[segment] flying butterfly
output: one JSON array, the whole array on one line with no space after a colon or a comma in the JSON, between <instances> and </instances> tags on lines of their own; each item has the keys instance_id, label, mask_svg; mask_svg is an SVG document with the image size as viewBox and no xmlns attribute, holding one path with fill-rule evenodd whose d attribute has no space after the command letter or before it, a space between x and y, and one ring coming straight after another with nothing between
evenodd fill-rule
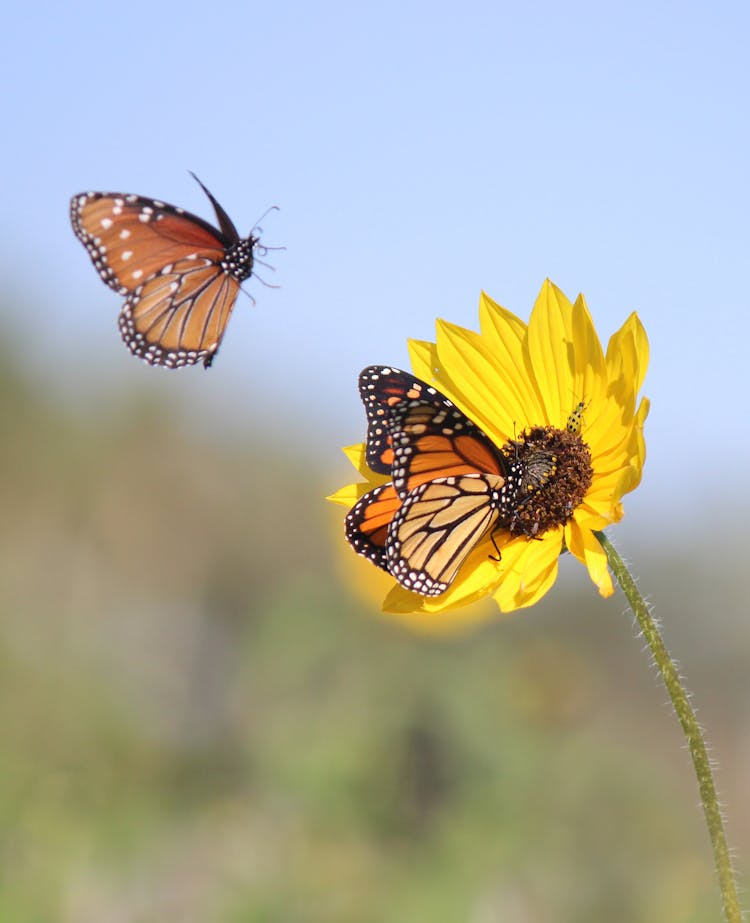
<instances>
[{"instance_id":1,"label":"flying butterfly","mask_svg":"<svg viewBox=\"0 0 750 923\"><path fill-rule=\"evenodd\" d=\"M184 210L161 201L132 194L92 192L78 194L71 199L70 214L73 231L86 248L103 282L126 299L119 317L119 331L130 352L153 365L176 368L201 362L208 369L217 353L242 282L252 275L259 247L259 236L241 237L227 213L198 178L191 173L209 199L217 217L219 228Z\"/></svg>"},{"instance_id":2,"label":"flying butterfly","mask_svg":"<svg viewBox=\"0 0 750 923\"><path fill-rule=\"evenodd\" d=\"M425 596L436 596L448 589L464 561L485 536L511 524L519 504L539 488L554 471L554 459L536 460L533 472L528 472L526 464L503 454L486 435L437 389L402 371L373 365L360 374L359 389L368 417L367 459L371 468L373 459L383 474L389 460L392 483L378 487L363 496L346 517L346 537L355 550L392 575L407 589Z\"/></svg>"}]
</instances>

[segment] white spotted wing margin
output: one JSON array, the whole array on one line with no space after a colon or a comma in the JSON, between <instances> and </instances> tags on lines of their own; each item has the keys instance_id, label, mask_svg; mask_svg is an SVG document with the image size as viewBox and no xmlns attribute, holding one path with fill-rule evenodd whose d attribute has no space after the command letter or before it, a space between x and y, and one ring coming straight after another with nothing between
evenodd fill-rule
<instances>
[{"instance_id":1,"label":"white spotted wing margin","mask_svg":"<svg viewBox=\"0 0 750 923\"><path fill-rule=\"evenodd\" d=\"M389 571L404 588L424 596L438 596L447 590L464 561L484 537L494 529L503 514L505 503L503 487L507 482L502 476L491 474L467 474L435 479L419 486L409 493L390 524L386 548Z\"/></svg>"}]
</instances>

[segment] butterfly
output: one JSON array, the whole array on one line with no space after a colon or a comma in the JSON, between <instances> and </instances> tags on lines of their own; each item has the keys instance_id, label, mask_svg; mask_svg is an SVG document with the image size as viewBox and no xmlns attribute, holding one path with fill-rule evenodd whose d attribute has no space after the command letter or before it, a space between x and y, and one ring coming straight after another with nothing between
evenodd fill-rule
<instances>
[{"instance_id":1,"label":"butterfly","mask_svg":"<svg viewBox=\"0 0 750 923\"><path fill-rule=\"evenodd\" d=\"M554 458L537 456L532 465L502 453L482 430L437 389L402 371L388 367L370 366L359 375L359 388L368 420L366 459L373 470L391 475L391 483L379 486L363 496L346 517L346 537L355 550L394 576L404 588L428 597L439 595L449 588L466 558L487 535L502 527L510 528L519 505L544 484L554 471Z\"/></svg>"},{"instance_id":2,"label":"butterfly","mask_svg":"<svg viewBox=\"0 0 750 923\"><path fill-rule=\"evenodd\" d=\"M201 362L208 369L221 343L242 282L252 275L259 238L251 233L243 239L220 204L197 177L192 174L211 202L218 221L218 229L199 217L162 201L130 194L91 192L78 194L71 199L70 214L73 231L86 248L103 282L126 298L119 317L119 331L130 352L153 365L176 368Z\"/></svg>"}]
</instances>

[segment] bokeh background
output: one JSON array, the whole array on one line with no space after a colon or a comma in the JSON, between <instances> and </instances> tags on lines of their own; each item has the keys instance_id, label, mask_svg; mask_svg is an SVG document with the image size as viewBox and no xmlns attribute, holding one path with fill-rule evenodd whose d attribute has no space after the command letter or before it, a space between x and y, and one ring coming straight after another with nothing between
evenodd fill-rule
<instances>
[{"instance_id":1,"label":"bokeh background","mask_svg":"<svg viewBox=\"0 0 750 923\"><path fill-rule=\"evenodd\" d=\"M0 34L3 185L0 332L0 920L16 923L241 923L542 923L546 921L700 923L720 918L710 854L687 752L621 596L600 601L581 569L564 560L557 588L535 608L510 619L479 609L473 629L445 637L415 633L380 613L340 535L341 514L321 498L352 477L338 447L363 438L355 375L367 363L407 364L406 337L431 338L436 315L474 328L480 288L525 318L546 275L572 298L583 289L604 340L635 309L649 331L653 358L645 390L652 399L645 478L615 536L659 614L709 735L740 875L750 868L750 634L746 587L748 290L748 8L746 4L252 3L136 2L9 3ZM173 372L151 369L129 356L117 333L118 298L101 284L68 223L68 197L84 189L150 194L213 218L188 169L201 176L243 231L272 203L282 208L262 221L274 269L246 285L258 304L241 297L215 366Z\"/></svg>"}]
</instances>

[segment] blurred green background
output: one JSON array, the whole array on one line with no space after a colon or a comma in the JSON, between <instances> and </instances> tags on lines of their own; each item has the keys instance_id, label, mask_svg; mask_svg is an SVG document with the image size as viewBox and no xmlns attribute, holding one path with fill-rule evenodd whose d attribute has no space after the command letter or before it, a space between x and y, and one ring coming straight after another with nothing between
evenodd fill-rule
<instances>
[{"instance_id":1,"label":"blurred green background","mask_svg":"<svg viewBox=\"0 0 750 923\"><path fill-rule=\"evenodd\" d=\"M230 435L195 433L168 404L138 394L93 398L77 407L46 393L5 354L0 365L3 513L0 523L0 920L16 923L128 923L240 921L353 923L597 921L712 922L720 917L710 855L687 753L668 705L619 595L599 600L581 569L564 560L560 582L541 606L446 638L418 636L350 595L339 573L349 562L338 531L341 514L321 498L342 481L247 417ZM720 765L717 782L730 810L729 835L745 871L750 850L750 820L745 792L748 765L747 626L740 618L745 594L722 540L705 544L706 527L698 537L654 547L631 541L627 551L666 624L666 637L685 669Z\"/></svg>"},{"instance_id":2,"label":"blurred green background","mask_svg":"<svg viewBox=\"0 0 750 923\"><path fill-rule=\"evenodd\" d=\"M4 179L0 239L0 923L713 923L721 917L708 842L685 744L620 594L603 602L579 566L565 559L554 592L530 611L441 638L413 634L353 586L367 580L342 538L342 511L322 499L353 477L338 448L365 434L356 375L368 363L407 364L406 337L433 338L436 316L475 329L481 288L525 320L546 275L573 299L582 289L604 341L636 309L650 336L648 456L642 488L625 499L626 519L611 533L653 601L713 745L731 842L745 882L750 864L750 639L744 554L748 498L747 353L750 301L745 280L750 243L748 3L686 4L348 2L132 0L125 4L9 2L0 33L0 171ZM103 286L69 225L68 198L84 188L157 196L209 219L211 207L187 171L197 172L245 234L270 204L262 241L288 250L269 254L271 291L252 278L238 304L214 367L173 373L147 368L129 355L116 332L121 299Z\"/></svg>"}]
</instances>

